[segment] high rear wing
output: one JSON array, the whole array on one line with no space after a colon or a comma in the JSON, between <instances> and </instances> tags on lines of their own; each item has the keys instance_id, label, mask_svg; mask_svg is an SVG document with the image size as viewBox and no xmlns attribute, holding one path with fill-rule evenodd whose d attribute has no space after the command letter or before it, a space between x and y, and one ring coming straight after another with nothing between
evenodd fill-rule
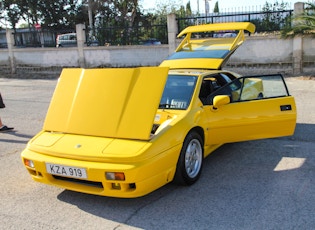
<instances>
[{"instance_id":1,"label":"high rear wing","mask_svg":"<svg viewBox=\"0 0 315 230\"><path fill-rule=\"evenodd\" d=\"M251 33L255 32L255 25L249 22L233 22L229 23L221 23L190 26L183 30L178 36L179 37L186 35L172 55L162 62L160 66L168 67L172 69L189 68L196 69L221 69L223 64L226 62L233 53L245 40L245 35L244 31L248 31ZM208 34L204 37L198 35L193 37L193 34L212 32L222 33L223 32L230 32L233 31L238 31L238 33L233 33L233 36L227 37L223 36L221 37L215 37L214 34Z\"/></svg>"},{"instance_id":2,"label":"high rear wing","mask_svg":"<svg viewBox=\"0 0 315 230\"><path fill-rule=\"evenodd\" d=\"M190 26L186 28L182 31L180 33L177 37L180 37L186 34L196 33L200 32L219 31L238 30L244 30L248 31L251 33L255 32L255 25L251 23L247 22L233 22L229 23L224 23L208 24L202 25Z\"/></svg>"},{"instance_id":3,"label":"high rear wing","mask_svg":"<svg viewBox=\"0 0 315 230\"><path fill-rule=\"evenodd\" d=\"M177 46L176 52L182 49L184 45L191 43L191 35L194 33L208 32L225 31L238 30L239 32L237 36L235 38L233 42L230 42L226 40L229 38L223 38L219 40L223 41L221 43L225 45L229 44L229 50L232 50L236 48L243 43L244 39L245 41L244 31L249 31L247 32L254 33L255 31L255 25L249 22L232 22L230 23L222 23L210 24L191 26L186 28L181 32L179 33L178 38L182 37L183 35L187 35L186 36L178 47ZM215 43L218 44L218 39L216 39Z\"/></svg>"}]
</instances>

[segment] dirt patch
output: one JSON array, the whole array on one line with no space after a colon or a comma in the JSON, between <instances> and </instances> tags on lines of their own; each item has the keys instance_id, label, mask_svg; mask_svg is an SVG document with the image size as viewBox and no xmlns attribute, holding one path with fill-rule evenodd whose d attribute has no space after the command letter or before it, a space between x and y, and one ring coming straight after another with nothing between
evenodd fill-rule
<instances>
[{"instance_id":1,"label":"dirt patch","mask_svg":"<svg viewBox=\"0 0 315 230\"><path fill-rule=\"evenodd\" d=\"M14 74L6 73L0 73L0 78L4 78L19 79L56 79L60 76L60 72L52 72L46 73L48 72L42 72L30 73L24 72L26 73L18 73Z\"/></svg>"},{"instance_id":2,"label":"dirt patch","mask_svg":"<svg viewBox=\"0 0 315 230\"><path fill-rule=\"evenodd\" d=\"M301 80L315 80L315 76L298 76L297 78Z\"/></svg>"}]
</instances>

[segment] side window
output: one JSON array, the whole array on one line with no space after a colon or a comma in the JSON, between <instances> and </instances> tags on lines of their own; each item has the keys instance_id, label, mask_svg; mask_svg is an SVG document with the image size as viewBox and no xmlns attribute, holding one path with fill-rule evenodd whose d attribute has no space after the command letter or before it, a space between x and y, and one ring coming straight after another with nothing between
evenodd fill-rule
<instances>
[{"instance_id":1,"label":"side window","mask_svg":"<svg viewBox=\"0 0 315 230\"><path fill-rule=\"evenodd\" d=\"M243 77L236 79L228 85L231 92L231 102L242 101L254 100L259 99L266 99L271 98L288 96L289 94L285 83L283 78L280 74L278 75L267 75L261 76Z\"/></svg>"},{"instance_id":2,"label":"side window","mask_svg":"<svg viewBox=\"0 0 315 230\"><path fill-rule=\"evenodd\" d=\"M70 40L76 40L76 36L74 35L70 35Z\"/></svg>"},{"instance_id":3,"label":"side window","mask_svg":"<svg viewBox=\"0 0 315 230\"><path fill-rule=\"evenodd\" d=\"M286 85L282 76L282 75L278 74L280 75L257 76L251 77L246 77L242 79L242 87L241 87L239 100L241 101L257 99L263 99L287 96L289 95Z\"/></svg>"},{"instance_id":4,"label":"side window","mask_svg":"<svg viewBox=\"0 0 315 230\"><path fill-rule=\"evenodd\" d=\"M225 83L230 83L232 81L230 77L226 74L222 73L220 73L220 76L227 82Z\"/></svg>"},{"instance_id":5,"label":"side window","mask_svg":"<svg viewBox=\"0 0 315 230\"><path fill-rule=\"evenodd\" d=\"M234 80L228 84L221 88L213 94L211 96L211 104L214 97L218 95L229 95L231 103L236 102L265 99L272 98L288 96L289 93L282 75L278 74L279 75L267 75L259 76L241 77Z\"/></svg>"}]
</instances>

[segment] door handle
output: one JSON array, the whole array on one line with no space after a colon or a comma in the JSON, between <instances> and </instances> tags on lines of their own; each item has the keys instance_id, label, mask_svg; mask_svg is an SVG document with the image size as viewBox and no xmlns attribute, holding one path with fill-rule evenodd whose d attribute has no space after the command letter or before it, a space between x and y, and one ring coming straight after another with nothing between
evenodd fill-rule
<instances>
[{"instance_id":1,"label":"door handle","mask_svg":"<svg viewBox=\"0 0 315 230\"><path fill-rule=\"evenodd\" d=\"M292 110L292 106L290 105L280 105L280 110L283 111L287 111Z\"/></svg>"}]
</instances>

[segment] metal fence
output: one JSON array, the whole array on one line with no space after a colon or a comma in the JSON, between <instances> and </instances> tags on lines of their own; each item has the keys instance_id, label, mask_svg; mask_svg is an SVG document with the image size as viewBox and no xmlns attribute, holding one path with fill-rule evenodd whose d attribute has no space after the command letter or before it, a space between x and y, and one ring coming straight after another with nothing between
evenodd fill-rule
<instances>
[{"instance_id":1,"label":"metal fence","mask_svg":"<svg viewBox=\"0 0 315 230\"><path fill-rule=\"evenodd\" d=\"M168 44L167 31L167 27L166 23L161 25L142 26L130 27L103 27L91 29L89 28L85 29L87 45L135 45L148 44L147 41L155 41L162 44ZM75 29L68 29L56 30L43 28L38 30L34 28L27 28L23 29L16 29L14 35L15 47L21 48L26 47L56 47L56 39L58 35L62 34L71 33L75 33ZM0 34L0 48L7 48L6 37L6 31L1 29Z\"/></svg>"},{"instance_id":2,"label":"metal fence","mask_svg":"<svg viewBox=\"0 0 315 230\"><path fill-rule=\"evenodd\" d=\"M86 31L86 35L88 43L95 40L101 45L137 45L146 44L146 41L151 40L159 41L162 44L167 44L168 41L167 36L167 24L162 24L160 25L143 26L125 27L102 27L93 29L89 28Z\"/></svg>"},{"instance_id":3,"label":"metal fence","mask_svg":"<svg viewBox=\"0 0 315 230\"><path fill-rule=\"evenodd\" d=\"M290 27L293 10L283 10L270 12L258 11L238 12L212 13L208 15L177 18L178 28L179 32L188 26L200 24L228 22L236 22L245 21L254 23L256 26L256 32L278 31L286 27ZM149 39L153 38L163 44L168 44L167 24L160 24L160 25L125 27L113 27L87 28L86 31L87 44L108 45L133 45L144 44L143 42ZM38 30L34 28L28 28L24 29L17 29L14 34L15 42L15 47L56 47L56 39L58 34L70 33L74 33L76 29L71 29L55 30L43 28ZM6 30L0 30L0 48L6 48Z\"/></svg>"},{"instance_id":4,"label":"metal fence","mask_svg":"<svg viewBox=\"0 0 315 230\"><path fill-rule=\"evenodd\" d=\"M293 14L293 10L280 10L282 11L260 12L245 12L237 13L239 12L225 13L215 13L205 16L204 16L177 18L178 30L180 31L187 27L187 26L203 24L212 23L235 22L251 22L256 25L256 32L261 32L278 31L282 29L287 26L291 26L291 19Z\"/></svg>"},{"instance_id":5,"label":"metal fence","mask_svg":"<svg viewBox=\"0 0 315 230\"><path fill-rule=\"evenodd\" d=\"M15 46L20 48L27 47L56 47L56 39L59 34L71 33L75 33L75 29L63 29L59 30L47 29L43 28L38 30L34 28L28 28L26 29L19 29L14 32L14 34Z\"/></svg>"}]
</instances>

